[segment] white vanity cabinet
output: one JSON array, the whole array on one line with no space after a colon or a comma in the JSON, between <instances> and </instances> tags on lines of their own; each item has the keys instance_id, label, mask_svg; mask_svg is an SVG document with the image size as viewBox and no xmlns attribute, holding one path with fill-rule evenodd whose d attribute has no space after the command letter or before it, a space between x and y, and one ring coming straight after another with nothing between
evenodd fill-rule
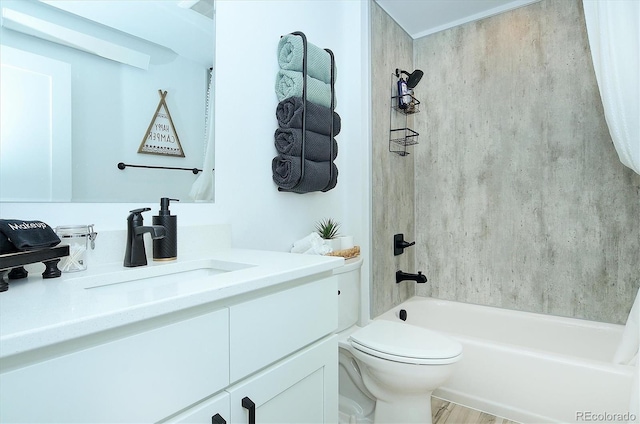
<instances>
[{"instance_id":1,"label":"white vanity cabinet","mask_svg":"<svg viewBox=\"0 0 640 424\"><path fill-rule=\"evenodd\" d=\"M324 339L250 377L178 415L166 421L178 424L253 424L262 423L299 424L338 423L337 385L338 362L336 340L334 336Z\"/></svg>"},{"instance_id":2,"label":"white vanity cabinet","mask_svg":"<svg viewBox=\"0 0 640 424\"><path fill-rule=\"evenodd\" d=\"M337 281L334 276L305 284L230 306L230 379L232 383L335 331L338 325L337 294Z\"/></svg>"},{"instance_id":3,"label":"white vanity cabinet","mask_svg":"<svg viewBox=\"0 0 640 424\"><path fill-rule=\"evenodd\" d=\"M205 305L185 311L179 310L138 323L3 359L0 370L0 422L118 422L243 423L306 423L337 422L337 340L332 334L337 326L337 283L334 277L320 278L316 276L303 278L217 302L210 308Z\"/></svg>"},{"instance_id":4,"label":"white vanity cabinet","mask_svg":"<svg viewBox=\"0 0 640 424\"><path fill-rule=\"evenodd\" d=\"M333 277L310 282L238 303L229 305L230 329L230 376L231 384L224 392L202 402L167 421L178 423L220 424L224 423L243 424L274 423L282 424L325 423L337 423L338 399L338 352L336 336L331 335L337 327L337 280ZM217 413L224 421L212 421Z\"/></svg>"},{"instance_id":5,"label":"white vanity cabinet","mask_svg":"<svg viewBox=\"0 0 640 424\"><path fill-rule=\"evenodd\" d=\"M25 422L37 423L56 422L78 422L87 423L110 422L152 422L163 418L226 387L228 383L228 308L219 310L108 341L100 340L103 335L97 335L80 349L73 350L84 341L73 341L61 346L53 346L43 352L34 352L34 362L5 372L5 366L11 366L2 360L3 371L0 375L0 423ZM30 360L28 353L23 360ZM58 355L58 349L65 353Z\"/></svg>"},{"instance_id":6,"label":"white vanity cabinet","mask_svg":"<svg viewBox=\"0 0 640 424\"><path fill-rule=\"evenodd\" d=\"M230 381L235 382L282 358L287 358L234 385L228 390L231 396L231 422L241 424L269 423L292 424L337 422L337 342L334 335L310 346L313 342L333 333L337 327L337 280L332 277L302 285L230 307Z\"/></svg>"},{"instance_id":7,"label":"white vanity cabinet","mask_svg":"<svg viewBox=\"0 0 640 424\"><path fill-rule=\"evenodd\" d=\"M228 389L231 404L230 423L237 424L275 423L286 424L298 424L337 423L338 417L337 389L338 385L338 354L336 337L334 336L315 344L263 371Z\"/></svg>"}]
</instances>

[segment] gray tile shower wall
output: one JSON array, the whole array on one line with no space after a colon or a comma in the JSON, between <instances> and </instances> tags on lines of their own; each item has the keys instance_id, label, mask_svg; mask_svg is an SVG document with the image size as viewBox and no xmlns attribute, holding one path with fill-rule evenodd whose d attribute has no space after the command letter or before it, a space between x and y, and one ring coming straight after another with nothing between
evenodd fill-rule
<instances>
[{"instance_id":1,"label":"gray tile shower wall","mask_svg":"<svg viewBox=\"0 0 640 424\"><path fill-rule=\"evenodd\" d=\"M460 301L624 324L640 281L640 177L621 164L610 139L592 65L581 0L544 0L539 3L428 36L414 41L414 66L426 72L419 88L423 109L415 121L421 144L414 149L415 171L416 268L426 272L430 283L417 287L417 294ZM375 316L386 307L389 298L407 295L395 292L388 284L393 263L387 253L390 235L400 222L411 235L411 161L384 153L386 129L385 91L375 85L385 83L385 72L407 58L408 40L401 45L397 29L376 11L374 15L374 88L374 204L374 254L373 309ZM376 49L396 51L399 55L379 54Z\"/></svg>"},{"instance_id":2,"label":"gray tile shower wall","mask_svg":"<svg viewBox=\"0 0 640 424\"><path fill-rule=\"evenodd\" d=\"M395 283L395 270L400 269L410 272L416 272L413 248L406 249L404 254L393 257L393 234L403 233L412 241L415 234L414 227L414 170L413 155L401 157L388 151L390 118L392 74L397 67L412 72L413 58L412 38L375 3L371 0L371 50L372 70L373 162L372 166L373 186L372 212L373 218L372 259L371 316L374 317L407 299L415 294L415 283L411 282Z\"/></svg>"}]
</instances>

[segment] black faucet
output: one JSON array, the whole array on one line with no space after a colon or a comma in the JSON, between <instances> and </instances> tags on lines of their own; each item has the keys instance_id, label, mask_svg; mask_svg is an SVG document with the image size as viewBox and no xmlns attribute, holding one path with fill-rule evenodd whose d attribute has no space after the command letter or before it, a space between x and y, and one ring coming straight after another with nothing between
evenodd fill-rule
<instances>
[{"instance_id":1,"label":"black faucet","mask_svg":"<svg viewBox=\"0 0 640 424\"><path fill-rule=\"evenodd\" d=\"M147 265L147 260L143 235L147 232L151 234L152 239L159 239L165 236L166 230L164 226L157 225L147 226L143 226L143 219L142 212L152 210L149 208L139 208L131 211L127 219L127 235L126 248L124 262L124 267L134 267Z\"/></svg>"},{"instance_id":2,"label":"black faucet","mask_svg":"<svg viewBox=\"0 0 640 424\"><path fill-rule=\"evenodd\" d=\"M399 283L406 280L416 281L418 283L426 283L427 279L425 275L420 271L419 270L417 274L406 273L400 270L399 269L396 273L396 283Z\"/></svg>"}]
</instances>

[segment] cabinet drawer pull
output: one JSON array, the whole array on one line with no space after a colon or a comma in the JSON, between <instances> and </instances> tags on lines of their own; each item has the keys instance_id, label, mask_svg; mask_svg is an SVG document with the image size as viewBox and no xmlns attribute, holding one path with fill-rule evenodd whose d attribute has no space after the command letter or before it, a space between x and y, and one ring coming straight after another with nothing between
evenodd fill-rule
<instances>
[{"instance_id":1,"label":"cabinet drawer pull","mask_svg":"<svg viewBox=\"0 0 640 424\"><path fill-rule=\"evenodd\" d=\"M212 424L227 424L226 420L218 413L213 416L212 417Z\"/></svg>"},{"instance_id":2,"label":"cabinet drawer pull","mask_svg":"<svg viewBox=\"0 0 640 424\"><path fill-rule=\"evenodd\" d=\"M243 407L248 410L249 413L248 424L254 424L256 423L255 418L255 403L248 397L244 397L242 400L242 407Z\"/></svg>"}]
</instances>

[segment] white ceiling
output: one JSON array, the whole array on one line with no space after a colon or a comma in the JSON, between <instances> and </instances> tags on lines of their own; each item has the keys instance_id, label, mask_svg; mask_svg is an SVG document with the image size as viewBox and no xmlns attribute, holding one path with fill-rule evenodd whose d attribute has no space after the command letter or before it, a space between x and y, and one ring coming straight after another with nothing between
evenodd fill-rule
<instances>
[{"instance_id":1,"label":"white ceiling","mask_svg":"<svg viewBox=\"0 0 640 424\"><path fill-rule=\"evenodd\" d=\"M536 2L541 0L375 0L413 39L418 38L459 25L481 19Z\"/></svg>"}]
</instances>

